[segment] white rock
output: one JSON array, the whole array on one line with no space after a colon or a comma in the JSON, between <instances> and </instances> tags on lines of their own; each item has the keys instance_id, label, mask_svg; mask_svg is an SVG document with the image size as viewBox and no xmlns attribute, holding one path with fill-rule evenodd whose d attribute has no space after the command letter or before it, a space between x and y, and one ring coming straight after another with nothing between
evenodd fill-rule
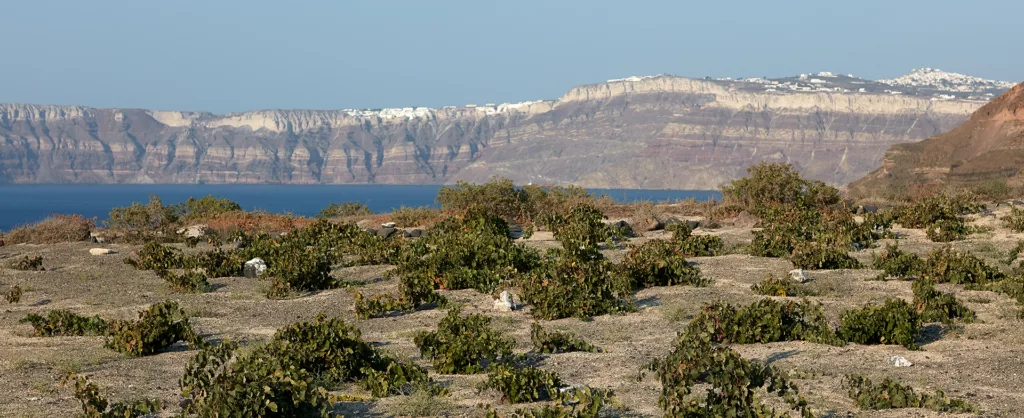
<instances>
[{"instance_id":1,"label":"white rock","mask_svg":"<svg viewBox=\"0 0 1024 418\"><path fill-rule=\"evenodd\" d=\"M93 248L89 250L90 254L95 255L102 255L115 254L118 252L115 250L104 248Z\"/></svg>"},{"instance_id":2,"label":"white rock","mask_svg":"<svg viewBox=\"0 0 1024 418\"><path fill-rule=\"evenodd\" d=\"M507 291L503 291L500 295L499 298L494 301L494 309L502 311L512 311L516 309L516 305L515 300L513 295Z\"/></svg>"},{"instance_id":3,"label":"white rock","mask_svg":"<svg viewBox=\"0 0 1024 418\"><path fill-rule=\"evenodd\" d=\"M250 278L256 278L262 275L267 269L267 265L265 261L261 258L258 257L245 262L243 269L243 276Z\"/></svg>"},{"instance_id":4,"label":"white rock","mask_svg":"<svg viewBox=\"0 0 1024 418\"><path fill-rule=\"evenodd\" d=\"M800 283L804 283L810 281L809 277L805 275L804 271L801 269L795 269L790 271L789 270L789 274L792 279Z\"/></svg>"},{"instance_id":5,"label":"white rock","mask_svg":"<svg viewBox=\"0 0 1024 418\"><path fill-rule=\"evenodd\" d=\"M177 233L189 238L194 238L202 236L205 232L208 226L199 224L201 225L192 225L178 230Z\"/></svg>"},{"instance_id":6,"label":"white rock","mask_svg":"<svg viewBox=\"0 0 1024 418\"><path fill-rule=\"evenodd\" d=\"M394 228L396 227L396 223L394 222L388 222L381 224L381 227L384 228Z\"/></svg>"},{"instance_id":7,"label":"white rock","mask_svg":"<svg viewBox=\"0 0 1024 418\"><path fill-rule=\"evenodd\" d=\"M905 358L901 356L889 356L889 363L896 367L909 367L913 365L910 361Z\"/></svg>"}]
</instances>

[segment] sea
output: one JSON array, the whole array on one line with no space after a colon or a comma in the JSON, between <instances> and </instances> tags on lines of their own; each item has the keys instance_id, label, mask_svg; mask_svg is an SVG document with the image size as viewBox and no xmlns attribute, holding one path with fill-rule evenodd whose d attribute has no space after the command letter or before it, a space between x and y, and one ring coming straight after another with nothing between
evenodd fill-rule
<instances>
[{"instance_id":1,"label":"sea","mask_svg":"<svg viewBox=\"0 0 1024 418\"><path fill-rule=\"evenodd\" d=\"M312 216L331 203L352 201L361 202L378 214L402 207L437 206L435 199L440 186L436 185L195 185L174 184L153 185L0 185L0 231L39 221L52 214L78 214L101 221L106 220L111 208L131 205L133 202L146 203L151 195L159 196L164 204L173 204L192 198L210 195L235 201L246 210L262 210L275 213L289 213L305 216ZM672 201L694 198L700 200L720 199L720 192L711 190L650 190L628 189L588 189L594 196L606 195L620 202L651 201L655 202Z\"/></svg>"}]
</instances>

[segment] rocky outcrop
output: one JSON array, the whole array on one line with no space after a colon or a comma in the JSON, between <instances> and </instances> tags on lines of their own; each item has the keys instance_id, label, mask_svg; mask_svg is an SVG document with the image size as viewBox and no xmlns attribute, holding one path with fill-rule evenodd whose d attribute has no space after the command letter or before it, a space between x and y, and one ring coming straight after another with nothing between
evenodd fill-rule
<instances>
[{"instance_id":1,"label":"rocky outcrop","mask_svg":"<svg viewBox=\"0 0 1024 418\"><path fill-rule=\"evenodd\" d=\"M999 97L974 112L967 121L950 131L916 143L895 145L886 153L881 167L849 186L849 193L855 197L884 196L888 193L900 193L916 189L933 189L947 185L968 186L992 179L1002 180L1013 186L1024 186L1024 83L1017 85Z\"/></svg>"},{"instance_id":2,"label":"rocky outcrop","mask_svg":"<svg viewBox=\"0 0 1024 418\"><path fill-rule=\"evenodd\" d=\"M75 106L0 105L0 183L354 183L433 184L462 180L483 181L498 174L522 183L576 184L588 187L710 189L742 174L745 167L762 160L791 162L809 177L843 185L879 166L885 150L894 144L916 141L947 130L964 121L982 102L963 100L936 100L925 97L845 92L760 92L731 83L666 76L628 79L575 87L558 100L483 106L329 111L271 110L222 115L199 112L150 111L135 109L99 109Z\"/></svg>"}]
</instances>

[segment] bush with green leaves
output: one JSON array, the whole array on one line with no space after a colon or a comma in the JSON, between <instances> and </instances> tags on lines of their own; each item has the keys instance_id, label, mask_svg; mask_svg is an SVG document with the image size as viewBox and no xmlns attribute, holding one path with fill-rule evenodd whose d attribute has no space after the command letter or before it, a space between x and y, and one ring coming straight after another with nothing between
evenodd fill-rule
<instances>
[{"instance_id":1,"label":"bush with green leaves","mask_svg":"<svg viewBox=\"0 0 1024 418\"><path fill-rule=\"evenodd\" d=\"M1000 218L1005 224L1009 229L1015 232L1024 232L1024 209L1015 207L1012 207L1010 213L1004 217Z\"/></svg>"},{"instance_id":2,"label":"bush with green leaves","mask_svg":"<svg viewBox=\"0 0 1024 418\"><path fill-rule=\"evenodd\" d=\"M179 274L166 270L157 270L156 275L169 284L173 291L187 293L204 293L210 289L210 284L206 275L202 271L194 270L190 270Z\"/></svg>"},{"instance_id":3,"label":"bush with green leaves","mask_svg":"<svg viewBox=\"0 0 1024 418\"><path fill-rule=\"evenodd\" d=\"M921 274L924 268L925 262L923 259L915 254L903 252L897 244L888 244L880 256L873 256L872 268L884 271L875 279L884 280L890 277L898 279L905 279L915 277Z\"/></svg>"},{"instance_id":4,"label":"bush with green leaves","mask_svg":"<svg viewBox=\"0 0 1024 418\"><path fill-rule=\"evenodd\" d=\"M531 315L538 319L551 320L570 317L585 319L595 316L632 310L632 279L627 275L622 273L619 267L603 257L599 252L594 251L590 258L583 258L578 254L572 255L563 250L551 250L543 259L539 267L520 277L518 282L524 302L532 305Z\"/></svg>"},{"instance_id":5,"label":"bush with green leaves","mask_svg":"<svg viewBox=\"0 0 1024 418\"><path fill-rule=\"evenodd\" d=\"M43 265L43 256L27 256L27 255L22 258L15 260L9 264L12 269L24 271L45 271L45 267Z\"/></svg>"},{"instance_id":6,"label":"bush with green leaves","mask_svg":"<svg viewBox=\"0 0 1024 418\"><path fill-rule=\"evenodd\" d=\"M859 309L848 311L843 314L840 326L836 332L843 340L865 345L882 344L890 344L901 345L911 349L918 349L915 340L921 329L921 320L917 311L908 303L900 299L889 299L882 305L865 306Z\"/></svg>"},{"instance_id":7,"label":"bush with green leaves","mask_svg":"<svg viewBox=\"0 0 1024 418\"><path fill-rule=\"evenodd\" d=\"M681 254L685 256L703 257L720 255L724 249L724 242L720 237L712 235L693 235L690 226L685 223L680 222L666 226L666 230L672 233L671 241L675 244Z\"/></svg>"},{"instance_id":8,"label":"bush with green leaves","mask_svg":"<svg viewBox=\"0 0 1024 418\"><path fill-rule=\"evenodd\" d=\"M197 199L191 196L185 201L171 207L176 218L182 221L189 222L214 218L223 214L242 210L241 206L235 202L225 198L217 198L212 195L208 195Z\"/></svg>"},{"instance_id":9,"label":"bush with green leaves","mask_svg":"<svg viewBox=\"0 0 1024 418\"><path fill-rule=\"evenodd\" d=\"M545 405L529 409L517 409L511 413L503 414L492 408L488 408L485 418L598 418L602 416L602 409L607 405L615 407L619 405L612 390L608 389L599 389L586 387L575 387L563 390L558 396L557 402L552 405Z\"/></svg>"},{"instance_id":10,"label":"bush with green leaves","mask_svg":"<svg viewBox=\"0 0 1024 418\"><path fill-rule=\"evenodd\" d=\"M139 319L134 321L115 320L109 321L106 346L117 351L133 357L154 354L176 342L183 341L194 347L200 347L205 344L192 327L189 316L175 301L166 301L151 306L147 309L139 313Z\"/></svg>"},{"instance_id":11,"label":"bush with green leaves","mask_svg":"<svg viewBox=\"0 0 1024 418\"><path fill-rule=\"evenodd\" d=\"M557 373L548 371L532 366L521 367L505 364L495 364L489 368L487 380L478 385L478 389L482 391L492 389L502 393L502 400L511 403L535 402L554 399L558 394L558 389L564 386Z\"/></svg>"},{"instance_id":12,"label":"bush with green leaves","mask_svg":"<svg viewBox=\"0 0 1024 418\"><path fill-rule=\"evenodd\" d=\"M601 211L592 205L582 204L571 208L568 213L547 215L543 217L542 223L553 231L554 238L558 240L566 251L574 256L589 256L592 252L597 251L599 244L616 238L615 231L603 222L605 216Z\"/></svg>"},{"instance_id":13,"label":"bush with green leaves","mask_svg":"<svg viewBox=\"0 0 1024 418\"><path fill-rule=\"evenodd\" d=\"M1015 262L1020 258L1021 254L1024 254L1024 240L1020 240L1011 250L1009 250L1006 254L1005 258L1003 258L1002 262L1007 265L1013 267Z\"/></svg>"},{"instance_id":14,"label":"bush with green leaves","mask_svg":"<svg viewBox=\"0 0 1024 418\"><path fill-rule=\"evenodd\" d=\"M861 409L876 410L881 410L905 408L924 408L939 412L962 413L976 413L977 409L968 402L958 399L949 398L940 389L933 394L915 392L912 387L898 383L890 378L886 378L878 384L861 375L847 375L844 384L849 388L848 395Z\"/></svg>"},{"instance_id":15,"label":"bush with green leaves","mask_svg":"<svg viewBox=\"0 0 1024 418\"><path fill-rule=\"evenodd\" d=\"M750 305L738 308L730 304L718 302L705 306L699 315L688 324L686 332L695 334L714 343L727 343L746 344L788 341L806 341L823 344L842 345L843 341L831 329L820 305L808 302L778 301L771 299L763 299Z\"/></svg>"},{"instance_id":16,"label":"bush with green leaves","mask_svg":"<svg viewBox=\"0 0 1024 418\"><path fill-rule=\"evenodd\" d=\"M325 208L320 211L317 216L324 218L342 217L361 216L373 215L373 211L366 205L360 202L350 202L336 203L332 202Z\"/></svg>"},{"instance_id":17,"label":"bush with green leaves","mask_svg":"<svg viewBox=\"0 0 1024 418\"><path fill-rule=\"evenodd\" d=\"M83 412L81 416L85 418L132 418L148 416L157 412L162 408L162 404L159 400L145 399L111 403L107 398L100 394L100 388L85 376L74 374L70 374L64 377L64 384L74 383L74 397L80 402Z\"/></svg>"},{"instance_id":18,"label":"bush with green leaves","mask_svg":"<svg viewBox=\"0 0 1024 418\"><path fill-rule=\"evenodd\" d=\"M940 221L951 221L957 219L963 214L977 211L983 207L975 202L973 197L968 195L947 195L943 194L925 198L908 205L899 206L892 210L895 222L906 228L926 228Z\"/></svg>"},{"instance_id":19,"label":"bush with green leaves","mask_svg":"<svg viewBox=\"0 0 1024 418\"><path fill-rule=\"evenodd\" d=\"M755 293L760 295L786 297L811 296L815 294L791 279L775 278L769 275L765 279L751 286L751 290Z\"/></svg>"},{"instance_id":20,"label":"bush with green leaves","mask_svg":"<svg viewBox=\"0 0 1024 418\"><path fill-rule=\"evenodd\" d=\"M570 333L546 330L539 324L535 322L531 326L531 340L535 352L549 354L575 352L589 352L594 353L601 352L601 349L585 341L579 337Z\"/></svg>"},{"instance_id":21,"label":"bush with green leaves","mask_svg":"<svg viewBox=\"0 0 1024 418\"><path fill-rule=\"evenodd\" d=\"M926 323L933 322L951 323L955 320L960 320L966 323L975 322L975 312L964 305L954 295L937 291L934 279L922 278L915 281L912 286L914 297L914 304L922 322Z\"/></svg>"},{"instance_id":22,"label":"bush with green leaves","mask_svg":"<svg viewBox=\"0 0 1024 418\"><path fill-rule=\"evenodd\" d=\"M122 235L118 238L130 242L165 241L176 235L175 226L178 220L175 207L163 205L162 201L156 196L150 196L149 202L145 205L133 201L131 206L112 209L104 223L108 228Z\"/></svg>"},{"instance_id":23,"label":"bush with green leaves","mask_svg":"<svg viewBox=\"0 0 1024 418\"><path fill-rule=\"evenodd\" d=\"M844 252L855 249L869 248L879 239L888 236L891 223L883 216L866 216L864 222L857 223L848 210L828 208L821 210L793 205L765 207L761 213L760 230L754 231L754 238L750 246L752 255L768 257L790 257L800 244L810 243L823 248Z\"/></svg>"},{"instance_id":24,"label":"bush with green leaves","mask_svg":"<svg viewBox=\"0 0 1024 418\"><path fill-rule=\"evenodd\" d=\"M694 286L707 286L712 280L701 276L700 268L691 265L685 258L682 250L674 240L651 240L638 245L631 245L621 264L625 274L629 276L634 288L645 288L657 286L689 285Z\"/></svg>"},{"instance_id":25,"label":"bush with green leaves","mask_svg":"<svg viewBox=\"0 0 1024 418\"><path fill-rule=\"evenodd\" d=\"M456 307L449 310L447 316L441 320L436 331L419 333L413 338L423 357L430 359L436 372L444 374L470 374L482 372L488 364L510 356L514 345L513 340L490 328L490 318L479 314L461 315L461 309Z\"/></svg>"},{"instance_id":26,"label":"bush with green leaves","mask_svg":"<svg viewBox=\"0 0 1024 418\"><path fill-rule=\"evenodd\" d=\"M19 285L12 285L4 295L5 299L8 303L13 304L19 303L24 291L22 289Z\"/></svg>"},{"instance_id":27,"label":"bush with green leaves","mask_svg":"<svg viewBox=\"0 0 1024 418\"><path fill-rule=\"evenodd\" d=\"M801 397L797 386L788 380L785 375L771 365L745 359L737 352L725 346L713 343L709 332L688 332L679 335L672 352L664 359L653 362L646 367L656 373L663 386L658 404L670 417L724 417L728 416L767 417L778 416L772 408L761 402L760 389L778 397L787 405L805 417L813 417L807 402ZM705 393L703 397L696 396L693 391L703 389Z\"/></svg>"},{"instance_id":28,"label":"bush with green leaves","mask_svg":"<svg viewBox=\"0 0 1024 418\"><path fill-rule=\"evenodd\" d=\"M796 268L812 270L823 269L857 269L863 267L860 262L841 249L814 242L803 242L795 246L788 258Z\"/></svg>"},{"instance_id":29,"label":"bush with green leaves","mask_svg":"<svg viewBox=\"0 0 1024 418\"><path fill-rule=\"evenodd\" d=\"M87 317L79 315L67 310L51 310L44 316L36 314L29 314L18 322L32 325L35 336L97 336L106 334L108 327L108 322L99 316Z\"/></svg>"},{"instance_id":30,"label":"bush with green leaves","mask_svg":"<svg viewBox=\"0 0 1024 418\"><path fill-rule=\"evenodd\" d=\"M335 288L341 285L342 281L331 276L331 261L328 255L316 248L292 248L287 251L282 251L273 258L273 263L268 263L266 276L271 281L267 293L268 298L285 298L297 292L310 292Z\"/></svg>"},{"instance_id":31,"label":"bush with green leaves","mask_svg":"<svg viewBox=\"0 0 1024 418\"><path fill-rule=\"evenodd\" d=\"M247 354L241 352L237 343L228 341L204 348L187 363L184 374L179 383L183 397L187 399L182 414L186 416L211 417L225 416L281 418L303 416L329 417L331 405L325 388L315 383L315 379L308 371L282 362L259 349Z\"/></svg>"},{"instance_id":32,"label":"bush with green leaves","mask_svg":"<svg viewBox=\"0 0 1024 418\"><path fill-rule=\"evenodd\" d=\"M839 191L819 181L806 180L788 163L767 163L763 162L747 168L747 176L730 182L721 189L725 201L740 205L760 216L760 212L763 208L774 205L794 205L809 208L822 208L837 205L841 199Z\"/></svg>"},{"instance_id":33,"label":"bush with green leaves","mask_svg":"<svg viewBox=\"0 0 1024 418\"><path fill-rule=\"evenodd\" d=\"M988 265L982 260L969 252L957 251L948 246L944 246L931 252L926 260L921 275L929 277L940 283L948 283L979 287L1002 280L1006 276L1001 271Z\"/></svg>"},{"instance_id":34,"label":"bush with green leaves","mask_svg":"<svg viewBox=\"0 0 1024 418\"><path fill-rule=\"evenodd\" d=\"M152 241L146 243L137 253L135 258L125 258L123 262L139 270L165 270L183 268L185 267L185 255L178 249L168 246L160 244L159 242Z\"/></svg>"},{"instance_id":35,"label":"bush with green leaves","mask_svg":"<svg viewBox=\"0 0 1024 418\"><path fill-rule=\"evenodd\" d=\"M926 235L932 242L950 242L964 239L968 233L968 229L963 219L958 217L951 219L942 219L934 222L926 228Z\"/></svg>"},{"instance_id":36,"label":"bush with green leaves","mask_svg":"<svg viewBox=\"0 0 1024 418\"><path fill-rule=\"evenodd\" d=\"M529 197L525 191L516 187L512 181L506 178L496 177L483 184L475 184L461 181L453 186L443 186L438 192L436 200L444 211L466 214L472 214L499 217L507 221L528 218L531 211L529 207Z\"/></svg>"}]
</instances>

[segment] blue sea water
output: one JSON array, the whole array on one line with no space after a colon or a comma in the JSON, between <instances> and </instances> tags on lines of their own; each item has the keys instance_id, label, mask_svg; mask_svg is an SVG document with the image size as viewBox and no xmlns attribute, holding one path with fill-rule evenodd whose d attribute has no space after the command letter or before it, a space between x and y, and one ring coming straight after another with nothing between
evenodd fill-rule
<instances>
[{"instance_id":1,"label":"blue sea water","mask_svg":"<svg viewBox=\"0 0 1024 418\"><path fill-rule=\"evenodd\" d=\"M332 202L359 201L375 212L386 212L404 206L436 206L435 198L440 187L436 185L191 185L168 184L164 185L0 185L0 231L8 230L16 226L38 221L52 214L78 214L103 221L112 207L128 206L133 202L146 203L150 194L159 196L165 204L174 204L190 198L210 195L233 200L248 210L258 209L276 213L292 213L297 215L312 216ZM678 200L692 198L699 200L719 199L721 194L716 191L668 190L588 189L594 195L606 195L620 202Z\"/></svg>"}]
</instances>

